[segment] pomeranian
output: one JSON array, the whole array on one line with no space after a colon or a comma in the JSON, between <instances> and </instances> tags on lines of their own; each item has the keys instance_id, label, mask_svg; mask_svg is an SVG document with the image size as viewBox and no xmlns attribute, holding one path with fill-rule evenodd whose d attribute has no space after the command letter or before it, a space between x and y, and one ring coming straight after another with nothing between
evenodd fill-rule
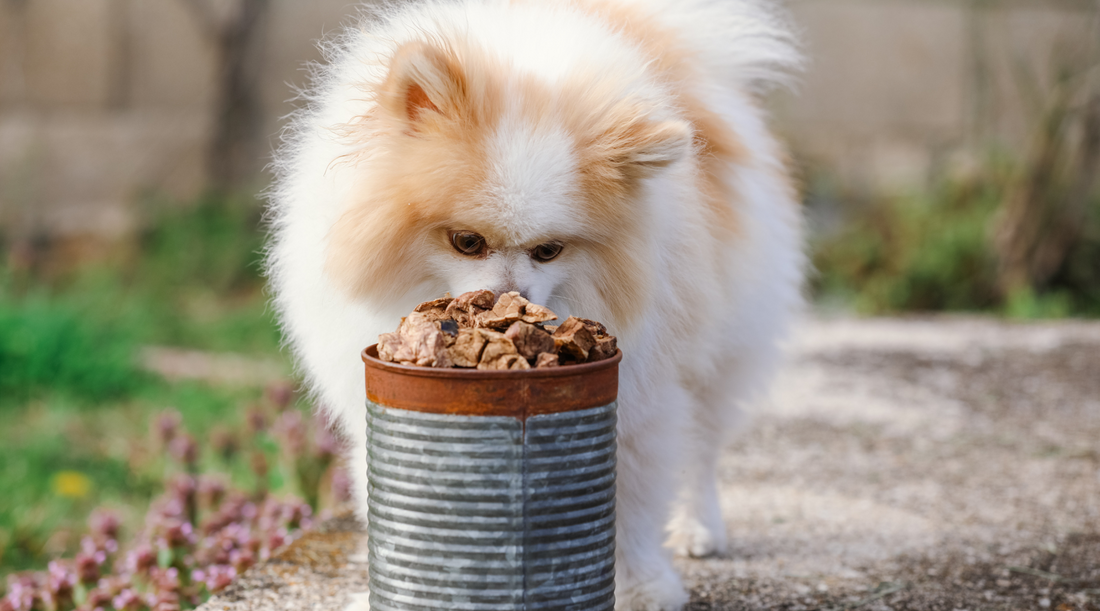
<instances>
[{"instance_id":1,"label":"pomeranian","mask_svg":"<svg viewBox=\"0 0 1100 611\"><path fill-rule=\"evenodd\" d=\"M604 321L625 354L620 370L616 609L636 611L680 609L688 597L671 561L673 551L700 557L726 551L727 538L716 486L716 464L725 437L748 402L761 393L778 362L780 340L802 302L803 256L800 211L781 147L768 131L759 94L790 74L800 61L789 28L763 0L431 0L365 8L363 18L330 44L276 157L276 182L270 196L273 231L267 265L282 326L311 388L347 434L358 508L367 517L365 395L360 352L421 301L478 289L518 292L558 313Z\"/></svg>"}]
</instances>

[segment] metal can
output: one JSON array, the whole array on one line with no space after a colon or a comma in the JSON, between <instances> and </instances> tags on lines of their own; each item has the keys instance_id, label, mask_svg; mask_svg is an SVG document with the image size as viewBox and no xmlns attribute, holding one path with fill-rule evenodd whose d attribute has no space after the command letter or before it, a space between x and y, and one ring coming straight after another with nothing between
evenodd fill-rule
<instances>
[{"instance_id":1,"label":"metal can","mask_svg":"<svg viewBox=\"0 0 1100 611\"><path fill-rule=\"evenodd\" d=\"M369 499L368 529L371 611L510 611L515 610L614 611L616 400L620 354L596 363L520 371L486 371L414 367L382 362L373 345L362 353L366 365Z\"/></svg>"}]
</instances>

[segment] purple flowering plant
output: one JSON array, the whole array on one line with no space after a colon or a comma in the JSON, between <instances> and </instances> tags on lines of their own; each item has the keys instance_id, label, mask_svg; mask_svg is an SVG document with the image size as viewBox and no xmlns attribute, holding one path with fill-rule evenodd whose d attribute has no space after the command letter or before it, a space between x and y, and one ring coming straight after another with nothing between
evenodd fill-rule
<instances>
[{"instance_id":1,"label":"purple flowering plant","mask_svg":"<svg viewBox=\"0 0 1100 611\"><path fill-rule=\"evenodd\" d=\"M195 608L258 562L265 560L293 541L331 510L316 514L320 506L334 507L349 498L349 477L335 461L340 446L326 421L318 417L309 418L292 406L293 388L283 383L268 387L266 405L253 407L245 415L242 433L219 427L211 432L207 444L200 443L185 428L180 414L170 409L153 418L151 428L154 443L168 463L162 493L152 502L142 522L128 539L117 512L101 508L92 513L78 551L72 557L50 560L47 570L9 575L0 600L0 611L177 611ZM243 463L251 468L250 486L237 484L231 474L202 471L212 462L200 460L205 451L220 455L224 462L245 450L251 453ZM281 463L273 470L271 460Z\"/></svg>"}]
</instances>

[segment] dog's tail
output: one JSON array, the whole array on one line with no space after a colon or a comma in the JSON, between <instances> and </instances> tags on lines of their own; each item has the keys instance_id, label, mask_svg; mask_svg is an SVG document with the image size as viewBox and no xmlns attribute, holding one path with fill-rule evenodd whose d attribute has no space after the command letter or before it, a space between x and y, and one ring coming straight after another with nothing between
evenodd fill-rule
<instances>
[{"instance_id":1,"label":"dog's tail","mask_svg":"<svg viewBox=\"0 0 1100 611\"><path fill-rule=\"evenodd\" d=\"M791 20L775 0L624 0L645 9L658 17L663 25L673 28L681 42L709 74L721 75L724 80L742 89L760 92L779 86L789 86L802 65L802 56Z\"/></svg>"}]
</instances>

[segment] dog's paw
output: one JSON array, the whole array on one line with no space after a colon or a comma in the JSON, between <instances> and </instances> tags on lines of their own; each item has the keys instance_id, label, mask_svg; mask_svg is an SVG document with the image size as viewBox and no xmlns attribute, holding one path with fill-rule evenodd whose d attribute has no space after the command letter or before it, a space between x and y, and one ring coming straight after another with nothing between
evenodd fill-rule
<instances>
[{"instance_id":1,"label":"dog's paw","mask_svg":"<svg viewBox=\"0 0 1100 611\"><path fill-rule=\"evenodd\" d=\"M350 594L350 601L343 611L370 611L369 592L358 592Z\"/></svg>"},{"instance_id":2,"label":"dog's paw","mask_svg":"<svg viewBox=\"0 0 1100 611\"><path fill-rule=\"evenodd\" d=\"M698 518L691 517L675 519L671 527L671 533L667 543L677 555L699 558L725 555L728 551L728 538L725 525L721 520L709 520L710 524L705 524Z\"/></svg>"},{"instance_id":3,"label":"dog's paw","mask_svg":"<svg viewBox=\"0 0 1100 611\"><path fill-rule=\"evenodd\" d=\"M689 597L678 575L670 569L667 573L654 578L621 585L616 588L615 611L680 611L688 601Z\"/></svg>"}]
</instances>

